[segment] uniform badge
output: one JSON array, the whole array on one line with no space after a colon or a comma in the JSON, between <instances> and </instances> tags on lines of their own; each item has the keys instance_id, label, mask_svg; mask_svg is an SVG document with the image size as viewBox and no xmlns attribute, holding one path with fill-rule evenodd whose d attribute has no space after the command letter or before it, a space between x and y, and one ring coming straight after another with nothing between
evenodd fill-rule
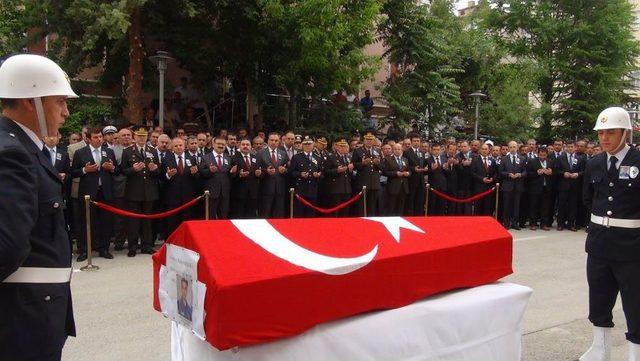
<instances>
[{"instance_id":1,"label":"uniform badge","mask_svg":"<svg viewBox=\"0 0 640 361\"><path fill-rule=\"evenodd\" d=\"M150 152L146 152L146 157L149 158L153 158L153 154Z\"/></svg>"},{"instance_id":2,"label":"uniform badge","mask_svg":"<svg viewBox=\"0 0 640 361\"><path fill-rule=\"evenodd\" d=\"M256 163L256 159L255 158L251 158L252 163L256 164L254 163Z\"/></svg>"},{"instance_id":3,"label":"uniform badge","mask_svg":"<svg viewBox=\"0 0 640 361\"><path fill-rule=\"evenodd\" d=\"M573 158L573 162L572 160L573 165L577 165L578 161L577 158Z\"/></svg>"},{"instance_id":4,"label":"uniform badge","mask_svg":"<svg viewBox=\"0 0 640 361\"><path fill-rule=\"evenodd\" d=\"M635 179L640 173L640 171L638 167L634 166L633 165L630 169L629 174L631 179Z\"/></svg>"},{"instance_id":5,"label":"uniform badge","mask_svg":"<svg viewBox=\"0 0 640 361\"><path fill-rule=\"evenodd\" d=\"M189 167L191 167L191 161L188 159L186 159L186 165Z\"/></svg>"},{"instance_id":6,"label":"uniform badge","mask_svg":"<svg viewBox=\"0 0 640 361\"><path fill-rule=\"evenodd\" d=\"M492 164L492 160L491 159L487 159L487 163L490 167Z\"/></svg>"},{"instance_id":7,"label":"uniform badge","mask_svg":"<svg viewBox=\"0 0 640 361\"><path fill-rule=\"evenodd\" d=\"M62 154L60 153L56 153L56 160L59 160L59 162L62 158Z\"/></svg>"},{"instance_id":8,"label":"uniform badge","mask_svg":"<svg viewBox=\"0 0 640 361\"><path fill-rule=\"evenodd\" d=\"M516 157L515 160L515 164L520 164L520 159Z\"/></svg>"},{"instance_id":9,"label":"uniform badge","mask_svg":"<svg viewBox=\"0 0 640 361\"><path fill-rule=\"evenodd\" d=\"M107 155L106 151L102 151L102 157L105 157L106 159Z\"/></svg>"},{"instance_id":10,"label":"uniform badge","mask_svg":"<svg viewBox=\"0 0 640 361\"><path fill-rule=\"evenodd\" d=\"M630 166L620 166L619 173L619 179L630 179L630 173L631 171ZM636 169L637 171L637 168Z\"/></svg>"},{"instance_id":11,"label":"uniform badge","mask_svg":"<svg viewBox=\"0 0 640 361\"><path fill-rule=\"evenodd\" d=\"M228 160L225 159L223 163L225 164L223 165L228 165Z\"/></svg>"},{"instance_id":12,"label":"uniform badge","mask_svg":"<svg viewBox=\"0 0 640 361\"><path fill-rule=\"evenodd\" d=\"M317 161L315 158L312 158L312 163L317 165L318 162Z\"/></svg>"},{"instance_id":13,"label":"uniform badge","mask_svg":"<svg viewBox=\"0 0 640 361\"><path fill-rule=\"evenodd\" d=\"M15 138L15 134L13 133L8 133L10 136Z\"/></svg>"}]
</instances>

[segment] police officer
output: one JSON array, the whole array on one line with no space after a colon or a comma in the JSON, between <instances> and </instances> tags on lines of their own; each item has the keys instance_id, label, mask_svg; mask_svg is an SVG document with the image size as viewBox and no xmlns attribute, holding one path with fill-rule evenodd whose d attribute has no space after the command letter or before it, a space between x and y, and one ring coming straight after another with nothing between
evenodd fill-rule
<instances>
[{"instance_id":1,"label":"police officer","mask_svg":"<svg viewBox=\"0 0 640 361\"><path fill-rule=\"evenodd\" d=\"M0 125L0 204L0 360L60 360L62 349L67 337L75 334L70 288L71 256L63 212L62 182L57 171L43 151L42 137L55 136L68 115L67 98L76 97L63 70L51 60L38 55L17 55L7 59L0 68L0 102L3 108Z\"/></svg>"},{"instance_id":2,"label":"police officer","mask_svg":"<svg viewBox=\"0 0 640 361\"><path fill-rule=\"evenodd\" d=\"M640 175L640 151L629 146L626 141L632 128L629 115L623 108L613 107L604 110L598 117L595 127L603 152L587 163L584 175L583 200L588 209L591 209L590 225L586 242L587 262L587 278L589 286L589 319L594 325L594 339L591 348L580 357L580 361L601 361L610 360L611 337L610 332L614 324L612 320L612 310L616 302L618 292L620 292L628 329L626 337L630 343L629 354L629 361L640 361Z\"/></svg>"},{"instance_id":3,"label":"police officer","mask_svg":"<svg viewBox=\"0 0 640 361\"><path fill-rule=\"evenodd\" d=\"M294 155L290 162L289 171L294 181L295 192L302 197L311 203L316 204L318 193L318 184L323 172L322 165L323 161L318 155L313 152L314 144L314 139L307 135L302 139L302 151ZM296 200L294 207L294 215L297 217L314 217L315 211Z\"/></svg>"}]
</instances>

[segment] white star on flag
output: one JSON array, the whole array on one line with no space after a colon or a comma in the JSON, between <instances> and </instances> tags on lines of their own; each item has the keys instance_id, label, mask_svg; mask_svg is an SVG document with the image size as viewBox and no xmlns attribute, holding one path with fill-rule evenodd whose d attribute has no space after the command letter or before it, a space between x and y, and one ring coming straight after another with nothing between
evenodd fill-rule
<instances>
[{"instance_id":1,"label":"white star on flag","mask_svg":"<svg viewBox=\"0 0 640 361\"><path fill-rule=\"evenodd\" d=\"M401 217L363 217L363 219L379 222L383 224L398 243L400 242L400 228L403 228L411 230L422 233L426 233L424 231L403 218Z\"/></svg>"}]
</instances>

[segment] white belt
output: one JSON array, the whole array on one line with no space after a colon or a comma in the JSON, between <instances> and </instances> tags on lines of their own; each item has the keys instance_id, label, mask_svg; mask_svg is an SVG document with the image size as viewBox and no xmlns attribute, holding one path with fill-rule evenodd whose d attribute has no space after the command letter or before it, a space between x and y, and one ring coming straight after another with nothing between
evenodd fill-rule
<instances>
[{"instance_id":1,"label":"white belt","mask_svg":"<svg viewBox=\"0 0 640 361\"><path fill-rule=\"evenodd\" d=\"M604 226L608 228L610 227L631 228L640 228L640 220L630 219L622 219L606 217L602 217L591 214L591 222L600 225Z\"/></svg>"},{"instance_id":2,"label":"white belt","mask_svg":"<svg viewBox=\"0 0 640 361\"><path fill-rule=\"evenodd\" d=\"M5 279L2 283L66 283L70 281L72 272L72 268L55 268L33 267L20 267L12 274Z\"/></svg>"}]
</instances>

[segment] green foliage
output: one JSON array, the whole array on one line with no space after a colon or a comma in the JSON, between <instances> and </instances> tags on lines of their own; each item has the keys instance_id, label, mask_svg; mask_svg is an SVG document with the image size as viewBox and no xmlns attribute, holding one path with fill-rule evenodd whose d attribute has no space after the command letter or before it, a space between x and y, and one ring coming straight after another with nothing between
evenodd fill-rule
<instances>
[{"instance_id":1,"label":"green foliage","mask_svg":"<svg viewBox=\"0 0 640 361\"><path fill-rule=\"evenodd\" d=\"M634 38L632 29L634 18L631 2L624 0L599 1L595 0L576 1L572 0L494 0L495 10L490 12L487 21L508 48L511 54L518 59L529 59L536 64L539 70L536 80L536 91L541 105L539 138L550 139L556 134L573 137L588 134L599 111L608 106L623 104L629 100L623 91L633 89L630 74L637 68L636 61L640 51L639 43Z\"/></svg>"},{"instance_id":2,"label":"green foliage","mask_svg":"<svg viewBox=\"0 0 640 361\"><path fill-rule=\"evenodd\" d=\"M64 124L60 131L65 136L73 132L80 132L83 125L98 126L105 124L105 120L111 119L117 116L117 112L110 106L100 102L97 98L93 97L78 97L80 98L69 100L69 108L70 116L66 119Z\"/></svg>"},{"instance_id":3,"label":"green foliage","mask_svg":"<svg viewBox=\"0 0 640 361\"><path fill-rule=\"evenodd\" d=\"M363 119L362 114L359 110L342 106L337 106L331 103L322 102L316 105L312 111L312 116L304 122L304 126L296 128L299 132L316 136L325 136L332 141L341 136L349 137L357 131L362 133L363 129Z\"/></svg>"},{"instance_id":4,"label":"green foliage","mask_svg":"<svg viewBox=\"0 0 640 361\"><path fill-rule=\"evenodd\" d=\"M388 49L387 54L392 62L398 64L398 74L387 82L384 93L398 121L405 123L416 120L422 130L429 130L449 123L451 117L459 113L460 96L459 87L455 80L456 75L462 73L458 48L449 40L461 30L459 21L452 13L453 2L446 0L435 0L429 5L400 0L390 0L385 3L384 11L387 16L380 24L379 30Z\"/></svg>"},{"instance_id":5,"label":"green foliage","mask_svg":"<svg viewBox=\"0 0 640 361\"><path fill-rule=\"evenodd\" d=\"M38 0L2 0L0 3L0 58L16 53L20 52L31 42L35 40L39 40L39 34L32 29L40 25L37 14L42 14L43 6Z\"/></svg>"}]
</instances>

